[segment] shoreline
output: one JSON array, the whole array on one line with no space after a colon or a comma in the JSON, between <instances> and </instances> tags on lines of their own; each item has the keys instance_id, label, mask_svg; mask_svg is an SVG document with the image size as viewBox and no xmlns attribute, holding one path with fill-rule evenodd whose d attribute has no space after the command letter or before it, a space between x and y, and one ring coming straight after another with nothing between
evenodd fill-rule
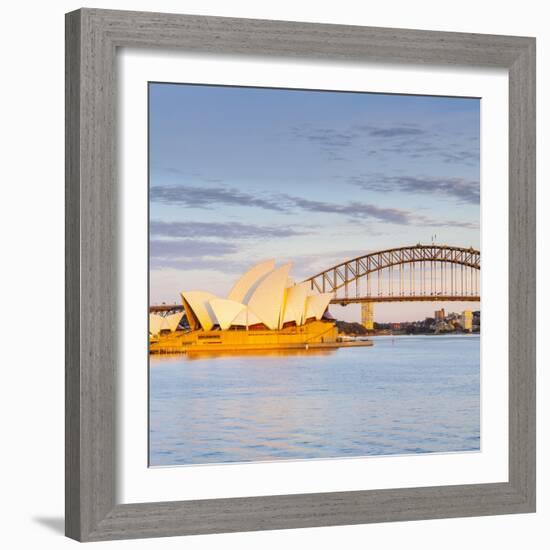
<instances>
[{"instance_id":1,"label":"shoreline","mask_svg":"<svg viewBox=\"0 0 550 550\"><path fill-rule=\"evenodd\" d=\"M209 353L221 353L226 352L230 353L254 351L264 351L268 352L282 350L289 351L293 350L300 351L331 349L335 349L347 347L370 347L374 345L372 340L353 340L351 341L329 342L324 342L276 344L250 345L243 344L238 346L234 345L219 345L214 348L203 346L188 346L184 347L168 346L158 346L148 351L150 355L198 354Z\"/></svg>"}]
</instances>

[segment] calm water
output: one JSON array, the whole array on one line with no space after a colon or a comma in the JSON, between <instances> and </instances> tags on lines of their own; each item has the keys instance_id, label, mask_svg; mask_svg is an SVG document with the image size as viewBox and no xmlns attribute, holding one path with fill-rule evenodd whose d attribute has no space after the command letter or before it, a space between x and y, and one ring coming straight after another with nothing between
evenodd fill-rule
<instances>
[{"instance_id":1,"label":"calm water","mask_svg":"<svg viewBox=\"0 0 550 550\"><path fill-rule=\"evenodd\" d=\"M236 462L480 450L480 401L479 336L448 336L426 336L378 337L371 348L350 348L318 353L308 352L265 355L238 355L190 358L186 356L150 357L150 462L152 466L166 465Z\"/></svg>"}]
</instances>

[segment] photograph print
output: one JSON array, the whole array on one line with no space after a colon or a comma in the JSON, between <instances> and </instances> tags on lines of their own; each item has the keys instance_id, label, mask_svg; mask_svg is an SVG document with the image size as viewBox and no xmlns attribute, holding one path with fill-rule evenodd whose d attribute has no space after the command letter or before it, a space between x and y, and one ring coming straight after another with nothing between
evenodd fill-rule
<instances>
[{"instance_id":1,"label":"photograph print","mask_svg":"<svg viewBox=\"0 0 550 550\"><path fill-rule=\"evenodd\" d=\"M149 466L156 467L469 452L480 451L480 99L474 98L151 82L148 89L149 147Z\"/></svg>"}]
</instances>

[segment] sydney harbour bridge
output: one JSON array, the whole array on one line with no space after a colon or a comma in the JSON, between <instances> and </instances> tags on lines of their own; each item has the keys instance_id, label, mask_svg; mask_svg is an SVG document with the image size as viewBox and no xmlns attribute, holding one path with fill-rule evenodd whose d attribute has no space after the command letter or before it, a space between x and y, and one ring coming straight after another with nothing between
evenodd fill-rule
<instances>
[{"instance_id":1,"label":"sydney harbour bridge","mask_svg":"<svg viewBox=\"0 0 550 550\"><path fill-rule=\"evenodd\" d=\"M368 328L373 328L374 303L398 302L443 301L476 302L480 300L480 252L476 249L434 244L426 245L418 244L413 246L400 247L368 253L331 267L305 280L311 285L311 289L321 293L330 292L335 295L330 303L342 305L360 303L362 308L361 323ZM150 311L165 312L183 309L181 305L150 306Z\"/></svg>"},{"instance_id":2,"label":"sydney harbour bridge","mask_svg":"<svg viewBox=\"0 0 550 550\"><path fill-rule=\"evenodd\" d=\"M335 293L331 303L343 305L354 303L362 303L362 324L372 329L373 317L373 307L374 303L395 302L440 301L480 301L480 252L476 249L433 244L427 245L417 245L390 249L369 253L331 267L307 279L314 291Z\"/></svg>"}]
</instances>

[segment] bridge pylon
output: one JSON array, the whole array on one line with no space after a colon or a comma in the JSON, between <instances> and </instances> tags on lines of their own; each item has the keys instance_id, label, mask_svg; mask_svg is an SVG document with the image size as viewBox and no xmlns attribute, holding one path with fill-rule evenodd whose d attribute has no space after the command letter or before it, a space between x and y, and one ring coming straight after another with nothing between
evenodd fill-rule
<instances>
[{"instance_id":1,"label":"bridge pylon","mask_svg":"<svg viewBox=\"0 0 550 550\"><path fill-rule=\"evenodd\" d=\"M370 302L362 302L361 305L361 322L362 326L368 330L374 330L374 303Z\"/></svg>"}]
</instances>

